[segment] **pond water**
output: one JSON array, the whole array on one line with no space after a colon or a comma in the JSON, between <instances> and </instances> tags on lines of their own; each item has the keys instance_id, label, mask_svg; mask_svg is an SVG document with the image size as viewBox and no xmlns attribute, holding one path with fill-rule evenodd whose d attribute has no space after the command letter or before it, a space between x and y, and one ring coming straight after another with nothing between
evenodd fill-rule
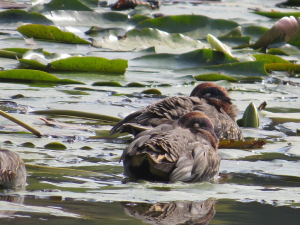
<instances>
[{"instance_id":1,"label":"pond water","mask_svg":"<svg viewBox=\"0 0 300 225\"><path fill-rule=\"evenodd\" d=\"M0 216L1 224L142 224L265 224L298 224L300 220L300 188L299 165L300 149L299 124L300 92L299 87L275 83L268 78L260 82L244 83L232 83L225 81L216 81L227 89L234 104L238 105L241 117L248 104L252 101L257 107L265 100L272 112L260 111L261 126L257 128L242 128L245 138L265 139L266 145L262 148L248 149L218 149L221 157L220 179L218 183L205 182L192 184L180 183L168 184L142 181L138 182L125 182L123 175L123 167L119 160L123 150L133 137L126 135L108 136L108 131L111 127L110 123L103 121L73 117L29 114L35 110L55 109L72 110L122 117L163 97L177 95L189 95L194 86L194 76L184 71L176 64L159 63L155 61L137 62L133 58L150 54L145 50L152 45L144 42L116 47L108 43L104 48L95 48L88 45L75 45L34 40L36 44L28 45L16 29L22 22L0 24L0 48L39 48L52 53L80 54L110 58L122 58L130 61L125 75L115 75L103 73L63 72L50 72L60 78L67 78L83 82L85 85L55 85L0 82L0 109L5 111L36 128L43 134L43 138L38 138L4 118L0 118L0 146L19 153L27 165L28 177L25 189L0 191ZM147 11L142 13L163 13L168 15L195 14L235 21L241 25L257 25L269 28L273 26L277 20L250 13L249 8L259 7L269 11L275 8L276 1L270 0L264 1L252 0L225 0L221 2L210 2L202 4L192 4L187 1L175 4L170 1L163 2L161 9L151 12ZM74 12L61 12L43 13L57 25L87 40L89 36L82 33L93 26L129 29L129 25L117 22L108 21L98 24L91 18L85 19L84 15L78 13L78 18L74 19ZM91 86L95 81L117 81L123 85L133 82L138 82L153 86L161 92L163 96L144 95L140 93L150 87L103 87ZM192 45L179 46L172 48L166 44L157 43L155 53L184 53L196 48ZM18 61L14 59L0 58L0 68L11 69L18 67ZM284 46L295 53L283 58L289 60L299 60L299 51L297 47ZM269 75L296 82L300 78L287 78L285 72L277 72ZM39 117L53 119L59 123L54 126L48 126ZM101 8L94 5L93 9L100 13L110 11L109 8ZM30 6L30 1L6 1L12 4L24 4ZM232 51L235 57L244 56L248 51ZM48 146L53 142L58 142L64 146ZM280 9L280 11L292 11L295 9ZM253 50L248 50L251 54L255 54ZM129 10L121 13L128 14ZM253 36L251 41L257 40Z\"/></svg>"}]
</instances>

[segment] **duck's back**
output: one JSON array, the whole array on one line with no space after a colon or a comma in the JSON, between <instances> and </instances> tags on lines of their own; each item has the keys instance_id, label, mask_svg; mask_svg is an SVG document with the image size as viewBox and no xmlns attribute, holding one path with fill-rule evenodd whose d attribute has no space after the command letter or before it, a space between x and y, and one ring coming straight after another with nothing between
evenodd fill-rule
<instances>
[{"instance_id":1,"label":"duck's back","mask_svg":"<svg viewBox=\"0 0 300 225\"><path fill-rule=\"evenodd\" d=\"M124 174L135 179L140 179L160 181L168 181L172 182L177 181L200 181L213 179L216 174L218 173L220 160L215 148L211 145L210 140L206 140L205 135L191 133L188 129L177 127L173 128L172 125L161 125L151 130L140 133L124 152L122 157L124 166Z\"/></svg>"}]
</instances>

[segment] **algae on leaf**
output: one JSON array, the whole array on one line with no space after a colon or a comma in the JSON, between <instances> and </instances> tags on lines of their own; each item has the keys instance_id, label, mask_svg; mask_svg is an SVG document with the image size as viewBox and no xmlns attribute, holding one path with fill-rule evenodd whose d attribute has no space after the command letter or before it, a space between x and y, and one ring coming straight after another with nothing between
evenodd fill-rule
<instances>
[{"instance_id":1,"label":"algae on leaf","mask_svg":"<svg viewBox=\"0 0 300 225\"><path fill-rule=\"evenodd\" d=\"M124 74L126 71L127 66L128 68L128 61L123 59L114 59L110 60L102 57L84 56L86 57L71 57L63 59L58 60L51 62L51 69L60 70L73 71L77 71L96 72L94 71L101 72Z\"/></svg>"},{"instance_id":2,"label":"algae on leaf","mask_svg":"<svg viewBox=\"0 0 300 225\"><path fill-rule=\"evenodd\" d=\"M32 37L36 39L41 39L50 41L67 43L74 44L90 44L90 42L80 38L74 34L70 32L65 32L54 26L47 26L36 24L26 24L28 25L19 26L17 30L23 35L29 38Z\"/></svg>"},{"instance_id":3,"label":"algae on leaf","mask_svg":"<svg viewBox=\"0 0 300 225\"><path fill-rule=\"evenodd\" d=\"M0 71L0 81L5 82L21 82L30 83L39 82L48 83L73 84L83 84L82 82L70 80L68 79L60 79L53 75L42 71L25 69L14 69L12 70Z\"/></svg>"}]
</instances>

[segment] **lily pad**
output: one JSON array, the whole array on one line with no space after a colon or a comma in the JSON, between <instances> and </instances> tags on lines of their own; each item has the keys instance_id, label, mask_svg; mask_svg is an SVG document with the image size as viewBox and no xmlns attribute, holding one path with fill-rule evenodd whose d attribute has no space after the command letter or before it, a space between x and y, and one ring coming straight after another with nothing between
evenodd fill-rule
<instances>
[{"instance_id":1,"label":"lily pad","mask_svg":"<svg viewBox=\"0 0 300 225\"><path fill-rule=\"evenodd\" d=\"M90 44L90 42L80 38L74 34L70 32L65 32L54 26L46 26L38 24L28 24L18 27L18 29L17 29L20 33L29 38L32 37L36 39L41 39L51 41L67 43L74 44Z\"/></svg>"},{"instance_id":2,"label":"lily pad","mask_svg":"<svg viewBox=\"0 0 300 225\"><path fill-rule=\"evenodd\" d=\"M238 23L232 21L220 19L213 19L205 16L199 15L174 15L161 17L145 20L136 25L136 28L139 29L148 27L150 28L154 28L171 33L181 33L187 36L197 39L201 39L206 38L207 34L209 33L217 37L221 36L226 34L239 25Z\"/></svg>"},{"instance_id":3,"label":"lily pad","mask_svg":"<svg viewBox=\"0 0 300 225\"><path fill-rule=\"evenodd\" d=\"M265 69L268 70L280 71L284 71L293 72L291 71L298 73L300 72L300 66L299 64L285 63L268 63L270 64L265 64Z\"/></svg>"},{"instance_id":4,"label":"lily pad","mask_svg":"<svg viewBox=\"0 0 300 225\"><path fill-rule=\"evenodd\" d=\"M143 94L147 94L158 95L162 95L162 93L157 89L149 89L142 91Z\"/></svg>"},{"instance_id":5,"label":"lily pad","mask_svg":"<svg viewBox=\"0 0 300 225\"><path fill-rule=\"evenodd\" d=\"M268 54L278 55L282 55L289 56L289 54L282 50L278 48L272 48L268 50Z\"/></svg>"},{"instance_id":6,"label":"lily pad","mask_svg":"<svg viewBox=\"0 0 300 225\"><path fill-rule=\"evenodd\" d=\"M33 7L28 11L31 12L42 12L58 10L65 10L84 11L93 11L93 10L78 0L52 0L51 2L44 4L38 4Z\"/></svg>"},{"instance_id":7,"label":"lily pad","mask_svg":"<svg viewBox=\"0 0 300 225\"><path fill-rule=\"evenodd\" d=\"M47 144L43 147L46 149L57 150L66 150L67 148L66 146L58 142L52 142Z\"/></svg>"},{"instance_id":8,"label":"lily pad","mask_svg":"<svg viewBox=\"0 0 300 225\"><path fill-rule=\"evenodd\" d=\"M146 87L146 85L138 82L132 82L130 83L129 83L125 86L128 87Z\"/></svg>"},{"instance_id":9,"label":"lily pad","mask_svg":"<svg viewBox=\"0 0 300 225\"><path fill-rule=\"evenodd\" d=\"M281 63L290 64L290 62L278 56L273 55L269 54L254 54L256 55L252 55L256 58L256 60L260 61L258 60L265 60L266 65L267 64L272 63Z\"/></svg>"},{"instance_id":10,"label":"lily pad","mask_svg":"<svg viewBox=\"0 0 300 225\"><path fill-rule=\"evenodd\" d=\"M23 54L14 52L13 51L1 50L0 51L0 57L5 58L17 59L22 57Z\"/></svg>"},{"instance_id":11,"label":"lily pad","mask_svg":"<svg viewBox=\"0 0 300 225\"><path fill-rule=\"evenodd\" d=\"M96 82L91 85L94 86L103 86L118 87L122 87L122 86L119 82L113 81L98 81L100 82Z\"/></svg>"},{"instance_id":12,"label":"lily pad","mask_svg":"<svg viewBox=\"0 0 300 225\"><path fill-rule=\"evenodd\" d=\"M128 61L123 59L116 59L110 60L105 58L99 57L86 56L84 57L71 57L54 61L51 64L51 68L57 70L75 71L98 72L105 72L109 73L124 74L126 71L127 66L128 68Z\"/></svg>"},{"instance_id":13,"label":"lily pad","mask_svg":"<svg viewBox=\"0 0 300 225\"><path fill-rule=\"evenodd\" d=\"M244 149L259 148L266 144L267 143L263 140L259 140L261 139L257 140L241 140L237 141L233 140L220 140L219 144L219 148L233 148L238 149L236 148Z\"/></svg>"},{"instance_id":14,"label":"lily pad","mask_svg":"<svg viewBox=\"0 0 300 225\"><path fill-rule=\"evenodd\" d=\"M12 69L14 70L0 71L0 81L3 82L20 82L31 83L38 82L49 83L70 84L85 84L81 82L68 79L60 79L53 75L45 72L36 70L18 69Z\"/></svg>"},{"instance_id":15,"label":"lily pad","mask_svg":"<svg viewBox=\"0 0 300 225\"><path fill-rule=\"evenodd\" d=\"M196 75L202 74L217 73L224 75L225 75L238 79L240 79L244 77L249 77L254 76L263 77L268 76L264 66L264 61L251 61L249 62L241 62L224 64L220 65L208 66L199 67L176 70L174 71L177 73L183 74L181 73Z\"/></svg>"},{"instance_id":16,"label":"lily pad","mask_svg":"<svg viewBox=\"0 0 300 225\"><path fill-rule=\"evenodd\" d=\"M37 13L34 12L30 13L24 10L16 9L10 9L12 10L8 10L0 12L0 22L3 23L14 23L18 22L29 23L43 24L48 25L52 25L54 24L51 20L47 19L44 15Z\"/></svg>"},{"instance_id":17,"label":"lily pad","mask_svg":"<svg viewBox=\"0 0 300 225\"><path fill-rule=\"evenodd\" d=\"M262 16L264 16L270 18L281 18L286 16L289 17L289 16L300 17L300 12L285 12L273 11L267 12L269 11L253 11L255 12L251 12Z\"/></svg>"},{"instance_id":18,"label":"lily pad","mask_svg":"<svg viewBox=\"0 0 300 225\"><path fill-rule=\"evenodd\" d=\"M216 65L230 63L238 62L238 60L229 55L219 51L215 51L210 49L199 49L193 51L181 54L170 54L164 53L147 55L135 58L131 60L135 66L151 67L154 65L158 67L173 69L182 69L191 67L204 66Z\"/></svg>"},{"instance_id":19,"label":"lily pad","mask_svg":"<svg viewBox=\"0 0 300 225\"><path fill-rule=\"evenodd\" d=\"M230 82L237 82L238 80L234 78L227 76L219 74L213 73L209 74L203 74L195 76L194 76L197 81L211 81L226 80Z\"/></svg>"}]
</instances>

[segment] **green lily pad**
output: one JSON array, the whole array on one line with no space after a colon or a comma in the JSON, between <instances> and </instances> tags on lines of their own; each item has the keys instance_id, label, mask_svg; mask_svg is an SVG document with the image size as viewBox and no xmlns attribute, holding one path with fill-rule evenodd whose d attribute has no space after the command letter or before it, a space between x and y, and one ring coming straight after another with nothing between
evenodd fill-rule
<instances>
[{"instance_id":1,"label":"green lily pad","mask_svg":"<svg viewBox=\"0 0 300 225\"><path fill-rule=\"evenodd\" d=\"M269 28L258 26L250 25L252 26L248 26L242 27L242 32L244 36L251 36L252 40L253 40L254 37L256 39L262 36L265 32L269 30Z\"/></svg>"},{"instance_id":2,"label":"green lily pad","mask_svg":"<svg viewBox=\"0 0 300 225\"><path fill-rule=\"evenodd\" d=\"M289 54L282 50L277 48L272 48L268 50L268 54L278 55L282 55L289 56Z\"/></svg>"},{"instance_id":3,"label":"green lily pad","mask_svg":"<svg viewBox=\"0 0 300 225\"><path fill-rule=\"evenodd\" d=\"M242 62L223 64L221 65L207 66L191 68L176 70L174 72L182 74L186 74L197 75L201 74L218 73L224 75L225 75L238 79L240 79L244 77L249 77L254 76L263 77L268 76L268 75L265 69L264 64L265 61L251 61L247 62Z\"/></svg>"},{"instance_id":4,"label":"green lily pad","mask_svg":"<svg viewBox=\"0 0 300 225\"><path fill-rule=\"evenodd\" d=\"M181 33L187 36L197 39L206 38L207 34L209 33L217 37L224 35L231 31L233 29L239 26L239 24L235 22L227 20L219 19L213 19L205 16L199 15L174 15L161 17L145 20L136 25L136 29L149 28L154 28L171 33Z\"/></svg>"},{"instance_id":5,"label":"green lily pad","mask_svg":"<svg viewBox=\"0 0 300 225\"><path fill-rule=\"evenodd\" d=\"M206 45L199 41L183 35L179 33L167 33L163 31L157 29L145 28L141 29L143 30L133 29L126 33L126 38L122 39L118 41L116 40L112 41L107 39L102 40L101 44L103 48L107 48L119 50L131 50L133 49L138 50L143 49L146 47L151 47L155 46L158 49L163 49L159 52L170 52L169 48L179 51L178 49L182 48L186 51L193 50L196 48L202 48ZM117 39L117 35L115 35L115 39Z\"/></svg>"},{"instance_id":6,"label":"green lily pad","mask_svg":"<svg viewBox=\"0 0 300 225\"><path fill-rule=\"evenodd\" d=\"M70 84L85 84L81 82L68 79L60 79L53 75L45 72L36 70L18 69L12 69L14 70L0 71L0 81L5 82L20 82L31 83L38 82L49 83Z\"/></svg>"},{"instance_id":7,"label":"green lily pad","mask_svg":"<svg viewBox=\"0 0 300 225\"><path fill-rule=\"evenodd\" d=\"M213 73L209 74L203 74L195 76L194 76L197 81L211 81L226 80L230 82L237 82L238 80L234 78L227 76L219 74Z\"/></svg>"},{"instance_id":8,"label":"green lily pad","mask_svg":"<svg viewBox=\"0 0 300 225\"><path fill-rule=\"evenodd\" d=\"M23 55L24 54L13 52L14 51L0 50L0 57L5 58L17 59L22 57Z\"/></svg>"},{"instance_id":9,"label":"green lily pad","mask_svg":"<svg viewBox=\"0 0 300 225\"><path fill-rule=\"evenodd\" d=\"M22 55L29 51L32 51L32 49L24 48L5 48L1 50L3 50L13 52L22 54ZM51 53L44 51L41 49L40 50L44 55L48 55L51 54ZM17 57L20 58L22 57Z\"/></svg>"},{"instance_id":10,"label":"green lily pad","mask_svg":"<svg viewBox=\"0 0 300 225\"><path fill-rule=\"evenodd\" d=\"M75 71L98 72L104 72L111 73L124 74L126 71L127 66L128 68L128 61L123 59L115 59L111 60L104 58L100 57L86 56L84 57L71 57L64 59L62 59L51 62L51 68L57 70Z\"/></svg>"},{"instance_id":11,"label":"green lily pad","mask_svg":"<svg viewBox=\"0 0 300 225\"><path fill-rule=\"evenodd\" d=\"M293 72L291 71L298 73L300 72L300 66L299 64L285 63L268 63L270 64L265 64L265 69L268 70L280 71L284 71Z\"/></svg>"},{"instance_id":12,"label":"green lily pad","mask_svg":"<svg viewBox=\"0 0 300 225\"><path fill-rule=\"evenodd\" d=\"M41 39L51 41L67 43L74 44L90 44L90 42L80 38L74 34L70 32L65 32L54 26L46 26L38 24L28 24L18 27L17 29L20 33L27 37L32 37L36 39Z\"/></svg>"},{"instance_id":13,"label":"green lily pad","mask_svg":"<svg viewBox=\"0 0 300 225\"><path fill-rule=\"evenodd\" d=\"M300 12L280 12L276 11L272 12L274 11L269 12L265 11L256 11L252 12L252 13L256 14L270 18L278 18L294 16L295 17L300 17Z\"/></svg>"},{"instance_id":14,"label":"green lily pad","mask_svg":"<svg viewBox=\"0 0 300 225\"><path fill-rule=\"evenodd\" d=\"M91 85L94 86L103 86L118 87L122 87L122 86L119 82L113 81L98 81L100 82L95 82Z\"/></svg>"},{"instance_id":15,"label":"green lily pad","mask_svg":"<svg viewBox=\"0 0 300 225\"><path fill-rule=\"evenodd\" d=\"M146 87L146 85L138 82L132 82L130 83L129 83L125 86L128 87Z\"/></svg>"},{"instance_id":16,"label":"green lily pad","mask_svg":"<svg viewBox=\"0 0 300 225\"><path fill-rule=\"evenodd\" d=\"M265 60L266 65L267 64L272 63L281 63L290 64L290 62L278 56L269 54L254 54L256 55L252 55L257 59L255 60Z\"/></svg>"},{"instance_id":17,"label":"green lily pad","mask_svg":"<svg viewBox=\"0 0 300 225\"><path fill-rule=\"evenodd\" d=\"M144 94L158 95L162 95L162 94L158 89L148 89L141 92Z\"/></svg>"},{"instance_id":18,"label":"green lily pad","mask_svg":"<svg viewBox=\"0 0 300 225\"><path fill-rule=\"evenodd\" d=\"M43 147L46 149L57 150L66 150L67 148L66 146L58 142L52 142L47 144Z\"/></svg>"},{"instance_id":19,"label":"green lily pad","mask_svg":"<svg viewBox=\"0 0 300 225\"><path fill-rule=\"evenodd\" d=\"M14 23L18 22L29 23L43 24L48 25L52 25L54 24L51 20L47 19L44 15L34 12L30 13L24 10L16 9L10 9L12 10L7 10L0 12L0 22L3 23Z\"/></svg>"},{"instance_id":20,"label":"green lily pad","mask_svg":"<svg viewBox=\"0 0 300 225\"><path fill-rule=\"evenodd\" d=\"M84 11L93 11L93 10L78 0L52 0L51 2L44 4L43 5L39 4L36 5L29 10L29 12L44 12L58 10L65 10Z\"/></svg>"},{"instance_id":21,"label":"green lily pad","mask_svg":"<svg viewBox=\"0 0 300 225\"><path fill-rule=\"evenodd\" d=\"M219 51L215 51L211 49L199 49L193 51L181 54L170 54L164 53L147 55L135 58L131 60L135 66L150 67L154 66L171 69L182 69L191 67L204 66L216 65L230 63L238 62L238 60L229 55Z\"/></svg>"}]
</instances>

